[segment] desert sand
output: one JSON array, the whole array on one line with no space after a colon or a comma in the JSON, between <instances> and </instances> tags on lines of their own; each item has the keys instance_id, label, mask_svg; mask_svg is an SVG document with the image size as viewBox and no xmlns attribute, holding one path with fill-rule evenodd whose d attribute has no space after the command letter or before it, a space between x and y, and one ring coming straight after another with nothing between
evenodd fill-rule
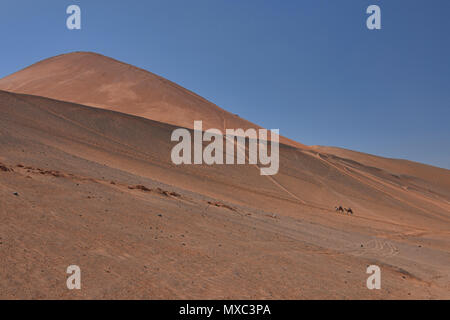
<instances>
[{"instance_id":1,"label":"desert sand","mask_svg":"<svg viewBox=\"0 0 450 320\"><path fill-rule=\"evenodd\" d=\"M184 88L151 73L94 53L77 52L48 59L0 80L0 298L7 299L395 299L450 299L450 171L406 160L389 159L332 147L307 146L282 137L280 148L280 172L274 176L261 176L256 165L173 165L169 156L174 143L170 141L171 132L178 127L192 128L193 120L203 120L208 128L260 128L250 122L229 113ZM67 290L66 267L75 264L82 269L82 290ZM375 264L382 270L382 290L367 290L366 267ZM336 204L352 208L354 215L335 213Z\"/></svg>"}]
</instances>

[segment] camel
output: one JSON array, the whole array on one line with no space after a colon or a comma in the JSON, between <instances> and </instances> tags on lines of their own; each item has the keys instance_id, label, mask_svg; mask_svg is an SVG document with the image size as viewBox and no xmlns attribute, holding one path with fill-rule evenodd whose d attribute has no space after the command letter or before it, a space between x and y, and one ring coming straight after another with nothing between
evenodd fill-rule
<instances>
[{"instance_id":1,"label":"camel","mask_svg":"<svg viewBox=\"0 0 450 320\"><path fill-rule=\"evenodd\" d=\"M338 206L340 207L335 207L336 212L337 212L340 213L338 212L344 213L344 210L342 206Z\"/></svg>"},{"instance_id":2,"label":"camel","mask_svg":"<svg viewBox=\"0 0 450 320\"><path fill-rule=\"evenodd\" d=\"M349 209L345 208L343 209L347 212L345 213L353 214L353 212L351 208L347 208Z\"/></svg>"}]
</instances>

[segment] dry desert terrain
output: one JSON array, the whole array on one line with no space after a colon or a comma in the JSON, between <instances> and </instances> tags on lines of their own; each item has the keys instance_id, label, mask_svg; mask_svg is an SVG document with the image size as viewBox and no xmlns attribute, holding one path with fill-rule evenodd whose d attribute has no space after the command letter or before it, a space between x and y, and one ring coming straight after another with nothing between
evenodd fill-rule
<instances>
[{"instance_id":1,"label":"dry desert terrain","mask_svg":"<svg viewBox=\"0 0 450 320\"><path fill-rule=\"evenodd\" d=\"M202 120L205 128L261 128L224 110L190 91L149 72L95 53L77 52L47 59L0 80L0 299L11 299L450 299L450 170L404 160L390 159L332 147L308 146L281 136L279 174L272 176L261 176L257 165L174 165L171 161L171 134L178 126L192 130L193 120ZM378 264L382 273L382 290L367 290L366 267ZM66 268L70 265L79 265L82 273L82 290L68 290ZM354 215L337 213L335 205L351 207Z\"/></svg>"}]
</instances>

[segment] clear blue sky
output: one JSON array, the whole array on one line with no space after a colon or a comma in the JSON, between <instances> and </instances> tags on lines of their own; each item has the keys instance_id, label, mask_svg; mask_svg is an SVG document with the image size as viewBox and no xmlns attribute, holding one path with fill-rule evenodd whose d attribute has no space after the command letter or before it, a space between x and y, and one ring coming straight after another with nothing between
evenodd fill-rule
<instances>
[{"instance_id":1,"label":"clear blue sky","mask_svg":"<svg viewBox=\"0 0 450 320\"><path fill-rule=\"evenodd\" d=\"M446 0L369 0L291 0L178 0L106 0L3 0L0 7L0 33L1 45L0 78L44 58L72 51L95 51L157 73L205 97L223 108L268 128L279 128L282 134L305 144L337 146L390 157L403 158L450 168L450 1ZM71 4L79 4L82 10L82 31L69 31L66 27L66 7ZM382 11L382 31L369 31L366 27L366 9L371 4L379 4Z\"/></svg>"}]
</instances>

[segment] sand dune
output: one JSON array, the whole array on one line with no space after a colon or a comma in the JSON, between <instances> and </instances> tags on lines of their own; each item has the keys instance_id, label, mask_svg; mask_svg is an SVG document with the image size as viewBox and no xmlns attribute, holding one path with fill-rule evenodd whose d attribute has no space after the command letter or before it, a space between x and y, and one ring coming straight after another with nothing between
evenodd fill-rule
<instances>
[{"instance_id":1,"label":"sand dune","mask_svg":"<svg viewBox=\"0 0 450 320\"><path fill-rule=\"evenodd\" d=\"M1 298L168 298L227 299L258 298L301 299L320 298L333 299L450 298L450 171L403 160L388 159L341 149L322 147L295 147L288 140L280 146L280 172L274 176L261 176L256 165L191 165L175 166L170 159L172 131L186 119L165 119L159 102L170 101L166 106L183 109L188 124L196 117L214 125L230 115L199 97L154 75L114 61L113 65L142 75L142 79L126 79L134 86L123 88L121 74L114 81L95 77L85 84L90 69L98 70L95 65L86 67L85 59L91 60L93 55L84 53L53 58L0 81L1 86L16 91L32 91L36 96L0 91L0 256ZM82 291L69 291L65 286L67 265L78 264L82 270ZM382 268L382 290L368 290L365 285L367 267L372 263ZM115 82L117 86L112 92L93 101L103 84ZM334 206L340 205L353 208L353 215L335 213ZM64 71L70 74L67 89L58 74ZM140 106L131 92L147 93ZM236 125L253 125L238 118L226 118ZM51 95L60 95L58 99L81 100L76 103L45 98ZM69 58L74 60L65 69L57 62ZM44 87L39 84L39 74L49 78ZM79 103L91 100L88 107ZM81 90L78 98L72 93Z\"/></svg>"},{"instance_id":2,"label":"sand dune","mask_svg":"<svg viewBox=\"0 0 450 320\"><path fill-rule=\"evenodd\" d=\"M438 185L443 192L448 192L450 189L450 171L428 165L406 160L385 158L350 150L334 147L312 146L311 148L319 152L330 154L341 158L353 160L362 163L367 166L382 169L393 174L400 175L405 178L409 177L413 178L416 177L425 181L430 180L436 185Z\"/></svg>"},{"instance_id":3,"label":"sand dune","mask_svg":"<svg viewBox=\"0 0 450 320\"><path fill-rule=\"evenodd\" d=\"M195 120L203 120L203 129L216 128L221 130L237 128L260 128L259 126L226 111L194 93L168 80L147 71L96 53L88 52L75 52L54 57L44 60L0 80L0 90L4 90L47 97L126 113L178 126L192 129ZM281 142L298 147L306 147L300 143L281 137Z\"/></svg>"}]
</instances>

